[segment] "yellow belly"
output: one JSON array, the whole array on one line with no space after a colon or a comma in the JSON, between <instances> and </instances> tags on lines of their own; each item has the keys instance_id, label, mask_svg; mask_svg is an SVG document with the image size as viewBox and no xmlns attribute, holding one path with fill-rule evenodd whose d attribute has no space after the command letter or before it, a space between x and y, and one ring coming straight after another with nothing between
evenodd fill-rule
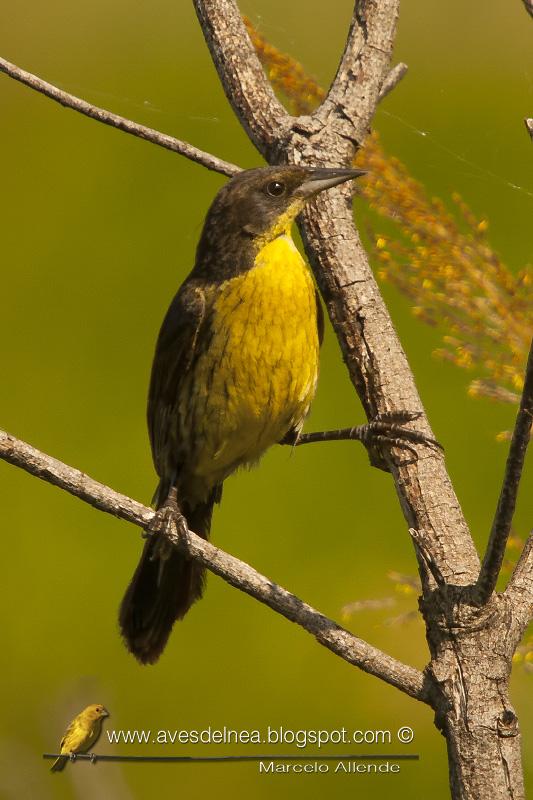
<instances>
[{"instance_id":1,"label":"yellow belly","mask_svg":"<svg viewBox=\"0 0 533 800\"><path fill-rule=\"evenodd\" d=\"M218 483L241 465L254 463L269 446L280 441L291 428L300 428L307 414L316 389L319 350L315 289L308 268L289 236L281 236L265 246L256 259L252 269L224 283L213 295L209 310L212 315L209 327L213 334L209 345L197 360L182 394L182 419L186 419L185 428L194 432L194 445L187 468L190 478L206 486Z\"/></svg>"}]
</instances>

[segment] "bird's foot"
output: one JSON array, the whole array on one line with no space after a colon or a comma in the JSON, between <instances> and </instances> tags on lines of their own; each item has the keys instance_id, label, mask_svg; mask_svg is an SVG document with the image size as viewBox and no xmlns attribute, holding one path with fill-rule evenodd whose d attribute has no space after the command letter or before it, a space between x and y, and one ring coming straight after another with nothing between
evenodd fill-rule
<instances>
[{"instance_id":1,"label":"bird's foot","mask_svg":"<svg viewBox=\"0 0 533 800\"><path fill-rule=\"evenodd\" d=\"M147 538L156 535L161 535L161 541L170 541L175 544L183 537L187 535L189 531L187 521L185 517L182 513L177 500L177 493L175 488L173 487L164 503L155 513L144 533ZM159 557L162 555L154 550L154 557Z\"/></svg>"},{"instance_id":2,"label":"bird's foot","mask_svg":"<svg viewBox=\"0 0 533 800\"><path fill-rule=\"evenodd\" d=\"M420 412L399 411L382 413L366 424L350 428L308 433L300 433L294 430L289 432L280 443L295 446L314 442L349 440L360 441L369 451L372 464L383 469L388 469L383 457L376 453L376 448L382 446L402 448L412 454L414 461L419 457L413 444L425 445L435 449L443 450L442 446L433 438L428 436L422 432L405 427L406 423L412 422L421 416Z\"/></svg>"},{"instance_id":3,"label":"bird's foot","mask_svg":"<svg viewBox=\"0 0 533 800\"><path fill-rule=\"evenodd\" d=\"M399 412L386 412L376 416L373 420L354 429L355 433L354 438L360 440L367 448L379 445L401 448L410 452L415 460L418 458L417 450L411 445L419 444L443 451L443 448L437 440L415 429L408 428L404 425L421 417L421 412L397 411Z\"/></svg>"},{"instance_id":4,"label":"bird's foot","mask_svg":"<svg viewBox=\"0 0 533 800\"><path fill-rule=\"evenodd\" d=\"M68 755L69 760L72 762L73 762L76 760L77 756L78 755L74 752L70 752Z\"/></svg>"},{"instance_id":5,"label":"bird's foot","mask_svg":"<svg viewBox=\"0 0 533 800\"><path fill-rule=\"evenodd\" d=\"M148 537L157 534L162 534L167 538L172 540L176 535L181 536L188 534L188 527L186 519L179 509L165 505L156 511L145 532Z\"/></svg>"},{"instance_id":6,"label":"bird's foot","mask_svg":"<svg viewBox=\"0 0 533 800\"><path fill-rule=\"evenodd\" d=\"M97 754L93 752L89 754L89 759L91 763L91 764L95 764L97 760Z\"/></svg>"}]
</instances>

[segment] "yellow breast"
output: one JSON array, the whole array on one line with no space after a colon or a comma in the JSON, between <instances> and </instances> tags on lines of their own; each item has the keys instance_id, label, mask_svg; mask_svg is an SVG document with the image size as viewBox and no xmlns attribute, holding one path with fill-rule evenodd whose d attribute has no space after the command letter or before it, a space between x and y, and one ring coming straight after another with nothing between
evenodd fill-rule
<instances>
[{"instance_id":1,"label":"yellow breast","mask_svg":"<svg viewBox=\"0 0 533 800\"><path fill-rule=\"evenodd\" d=\"M194 473L214 485L239 466L255 462L268 447L277 442L291 429L301 427L316 389L319 350L315 288L308 268L289 235L282 235L265 245L256 257L253 268L215 288L210 304L210 328L212 336L209 346L197 360L188 393L195 387L194 411L187 423L195 433Z\"/></svg>"}]
</instances>

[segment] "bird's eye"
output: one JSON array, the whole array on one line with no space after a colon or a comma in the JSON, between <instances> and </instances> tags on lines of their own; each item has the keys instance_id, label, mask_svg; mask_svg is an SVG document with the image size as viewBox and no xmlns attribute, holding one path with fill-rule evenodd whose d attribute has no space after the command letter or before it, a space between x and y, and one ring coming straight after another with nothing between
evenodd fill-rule
<instances>
[{"instance_id":1,"label":"bird's eye","mask_svg":"<svg viewBox=\"0 0 533 800\"><path fill-rule=\"evenodd\" d=\"M272 181L267 185L266 189L267 193L273 197L279 197L283 195L286 191L286 187L284 183L277 181Z\"/></svg>"}]
</instances>

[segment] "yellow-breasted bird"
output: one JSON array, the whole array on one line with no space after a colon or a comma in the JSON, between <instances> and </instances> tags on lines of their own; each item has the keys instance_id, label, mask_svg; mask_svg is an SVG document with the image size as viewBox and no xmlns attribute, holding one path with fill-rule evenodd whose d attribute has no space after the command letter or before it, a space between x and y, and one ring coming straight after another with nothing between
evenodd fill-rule
<instances>
[{"instance_id":1,"label":"yellow-breasted bird","mask_svg":"<svg viewBox=\"0 0 533 800\"><path fill-rule=\"evenodd\" d=\"M283 440L290 431L300 432L315 392L323 315L310 272L291 237L291 224L308 199L321 191L362 174L358 169L319 169L289 166L246 170L236 175L219 191L207 215L198 246L195 265L173 299L160 330L153 363L148 406L148 423L154 463L160 480L154 499L160 523L169 514L183 514L190 529L207 539L214 503L220 500L223 481L240 466L254 464L268 447ZM181 619L203 590L204 568L169 546L160 532L147 540L142 557L120 607L119 622L127 647L141 663L154 663L160 656L176 619Z\"/></svg>"},{"instance_id":2,"label":"yellow-breasted bird","mask_svg":"<svg viewBox=\"0 0 533 800\"><path fill-rule=\"evenodd\" d=\"M397 424L415 418L408 413L354 428L315 434L300 434L315 392L323 324L321 308L309 269L291 238L292 223L307 201L321 191L364 174L361 170L284 166L241 171L219 191L207 215L198 246L195 265L174 298L161 327L153 362L148 407L148 423L154 462L160 481L153 500L158 510L138 566L122 602L118 621L127 647L142 664L154 663L162 652L174 624L202 594L205 569L170 546L163 529L172 521L208 538L213 505L220 500L223 481L240 466L254 464L269 446L279 442L293 444L343 438L384 440L410 448L399 437L425 442L424 437Z\"/></svg>"},{"instance_id":3,"label":"yellow-breasted bird","mask_svg":"<svg viewBox=\"0 0 533 800\"><path fill-rule=\"evenodd\" d=\"M68 727L60 743L60 755L53 763L51 771L61 771L71 756L80 753L86 753L94 744L100 735L103 721L109 714L102 704L92 704L87 707L74 718Z\"/></svg>"}]
</instances>

